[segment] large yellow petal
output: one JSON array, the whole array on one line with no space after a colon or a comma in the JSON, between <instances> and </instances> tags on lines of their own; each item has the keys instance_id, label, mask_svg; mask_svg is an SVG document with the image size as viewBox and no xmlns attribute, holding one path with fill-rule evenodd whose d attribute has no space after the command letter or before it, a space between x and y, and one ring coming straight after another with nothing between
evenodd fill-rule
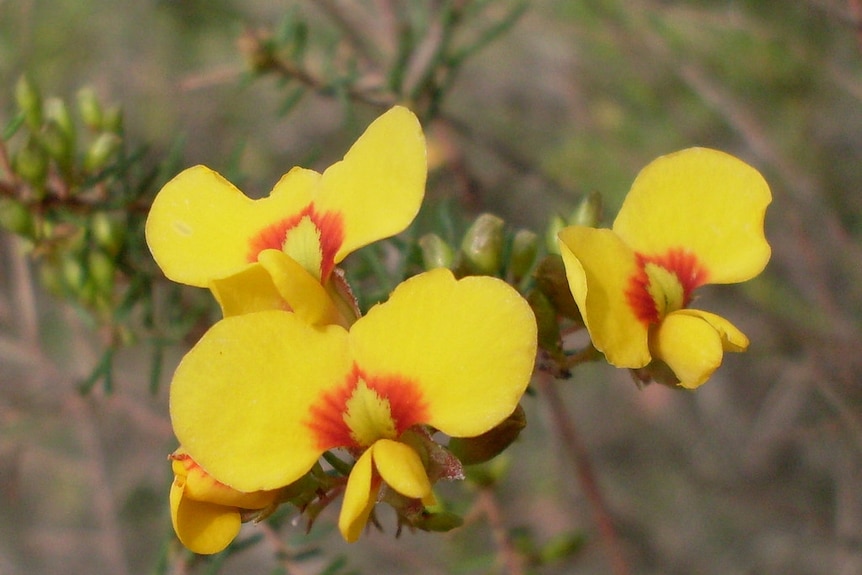
<instances>
[{"instance_id":1,"label":"large yellow petal","mask_svg":"<svg viewBox=\"0 0 862 575\"><path fill-rule=\"evenodd\" d=\"M299 212L309 203L320 176L316 172L295 168L283 177L269 197L254 202L216 172L203 166L196 166L185 170L168 182L156 196L146 223L146 238L154 258L169 280L205 288L210 280L231 275L243 269L250 261L251 241L262 229Z\"/></svg>"},{"instance_id":2,"label":"large yellow petal","mask_svg":"<svg viewBox=\"0 0 862 575\"><path fill-rule=\"evenodd\" d=\"M350 369L346 331L337 326L311 327L293 313L280 311L265 311L226 318L215 324L184 357L176 371L170 388L170 411L176 436L192 458L218 480L238 490L247 492L279 488L296 480L311 468L322 452L313 434L304 422L313 401L328 390L343 383Z\"/></svg>"},{"instance_id":3,"label":"large yellow petal","mask_svg":"<svg viewBox=\"0 0 862 575\"><path fill-rule=\"evenodd\" d=\"M387 302L376 306L351 327L350 337L356 363L368 377L399 377L416 385L427 409L425 422L452 436L472 436L485 432L504 419L513 411L530 380L536 354L536 322L530 307L514 288L496 278L472 276L457 281L448 269L440 268L409 279L396 288Z\"/></svg>"},{"instance_id":4,"label":"large yellow petal","mask_svg":"<svg viewBox=\"0 0 862 575\"><path fill-rule=\"evenodd\" d=\"M241 527L241 517L237 509L210 503L197 501L185 497L182 480L178 478L171 486L170 501L172 524L179 539L190 551L201 554L211 554L224 550L238 534Z\"/></svg>"},{"instance_id":5,"label":"large yellow petal","mask_svg":"<svg viewBox=\"0 0 862 575\"><path fill-rule=\"evenodd\" d=\"M338 521L339 528L345 540L352 543L358 539L362 532L375 505L377 492L373 476L372 449L368 449L361 455L350 472Z\"/></svg>"},{"instance_id":6,"label":"large yellow petal","mask_svg":"<svg viewBox=\"0 0 862 575\"><path fill-rule=\"evenodd\" d=\"M634 253L612 230L573 226L563 229L559 234L561 253L566 270L568 282L595 347L604 353L609 363L618 367L639 368L648 364L651 359L648 343L648 326L639 319L626 296L631 280L639 271Z\"/></svg>"},{"instance_id":7,"label":"large yellow petal","mask_svg":"<svg viewBox=\"0 0 862 575\"><path fill-rule=\"evenodd\" d=\"M703 384L721 364L723 351L721 334L709 323L700 317L688 313L674 312L665 317L661 324L655 329L650 340L650 346L654 356L667 364L679 380L682 387L695 388Z\"/></svg>"},{"instance_id":8,"label":"large yellow petal","mask_svg":"<svg viewBox=\"0 0 862 575\"><path fill-rule=\"evenodd\" d=\"M432 487L419 455L409 446L401 442L385 439L380 439L372 447L374 464L383 481L390 487L399 493L407 497L418 499L426 498L431 492Z\"/></svg>"},{"instance_id":9,"label":"large yellow petal","mask_svg":"<svg viewBox=\"0 0 862 575\"><path fill-rule=\"evenodd\" d=\"M770 258L770 247L764 236L765 210L772 199L768 185L758 171L735 157L719 151L702 148L691 148L656 159L643 169L637 177L613 225L613 229L634 251L648 255L664 254L670 248L689 248L709 272L708 283L733 283L749 279L761 272Z\"/></svg>"},{"instance_id":10,"label":"large yellow petal","mask_svg":"<svg viewBox=\"0 0 862 575\"><path fill-rule=\"evenodd\" d=\"M410 224L418 212L423 198L427 171L425 141L421 126L415 115L407 108L396 106L377 118L358 139L341 161L331 166L324 172L319 193L315 200L315 206L322 211L340 212L344 216L345 235L344 242L335 256L335 263L339 262L348 254L369 243L401 232Z\"/></svg>"}]
</instances>

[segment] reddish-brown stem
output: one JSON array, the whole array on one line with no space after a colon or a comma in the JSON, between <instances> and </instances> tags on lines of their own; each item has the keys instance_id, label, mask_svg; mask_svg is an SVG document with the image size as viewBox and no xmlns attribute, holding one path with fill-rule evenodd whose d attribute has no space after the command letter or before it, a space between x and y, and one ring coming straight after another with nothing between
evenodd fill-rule
<instances>
[{"instance_id":1,"label":"reddish-brown stem","mask_svg":"<svg viewBox=\"0 0 862 575\"><path fill-rule=\"evenodd\" d=\"M546 373L539 372L536 377L539 390L548 405L553 422L567 453L571 456L579 482L590 507L593 518L608 556L612 571L616 575L629 575L630 571L612 519L599 487L588 451L581 439L574 422L566 410L557 388L555 379Z\"/></svg>"},{"instance_id":2,"label":"reddish-brown stem","mask_svg":"<svg viewBox=\"0 0 862 575\"><path fill-rule=\"evenodd\" d=\"M478 497L478 504L486 518L491 529L495 544L500 554L500 558L505 570L508 575L525 575L524 559L515 547L504 524L499 505L492 487L480 489Z\"/></svg>"}]
</instances>

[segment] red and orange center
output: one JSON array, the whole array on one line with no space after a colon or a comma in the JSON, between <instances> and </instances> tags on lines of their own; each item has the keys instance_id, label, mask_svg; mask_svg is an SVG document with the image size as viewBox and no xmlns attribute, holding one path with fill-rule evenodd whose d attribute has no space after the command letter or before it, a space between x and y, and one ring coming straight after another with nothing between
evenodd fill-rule
<instances>
[{"instance_id":1,"label":"red and orange center","mask_svg":"<svg viewBox=\"0 0 862 575\"><path fill-rule=\"evenodd\" d=\"M647 326L660 322L668 313L687 307L691 300L694 289L708 282L708 272L693 253L683 248L673 248L663 254L651 255L636 254L637 272L630 277L626 294L627 302L639 320Z\"/></svg>"},{"instance_id":2,"label":"red and orange center","mask_svg":"<svg viewBox=\"0 0 862 575\"><path fill-rule=\"evenodd\" d=\"M300 212L275 222L262 229L249 240L248 262L256 262L260 252L266 249L277 249L285 252L323 283L327 281L335 265L335 256L344 241L344 224L342 214L335 212L318 212L312 203Z\"/></svg>"},{"instance_id":3,"label":"red and orange center","mask_svg":"<svg viewBox=\"0 0 862 575\"><path fill-rule=\"evenodd\" d=\"M427 420L428 407L417 384L408 378L400 376L368 376L356 366L340 387L322 395L311 407L305 424L316 436L318 448L325 450L339 447L352 448L367 448L379 439L396 439L408 428Z\"/></svg>"}]
</instances>

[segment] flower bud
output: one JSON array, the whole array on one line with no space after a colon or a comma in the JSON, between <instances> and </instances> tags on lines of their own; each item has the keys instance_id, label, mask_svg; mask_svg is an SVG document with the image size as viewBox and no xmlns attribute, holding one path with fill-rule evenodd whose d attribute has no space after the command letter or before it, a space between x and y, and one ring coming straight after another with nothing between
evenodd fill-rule
<instances>
[{"instance_id":1,"label":"flower bud","mask_svg":"<svg viewBox=\"0 0 862 575\"><path fill-rule=\"evenodd\" d=\"M92 216L90 227L94 239L97 245L110 255L115 256L121 249L126 236L126 226L123 218L101 211L96 213Z\"/></svg>"},{"instance_id":2,"label":"flower bud","mask_svg":"<svg viewBox=\"0 0 862 575\"><path fill-rule=\"evenodd\" d=\"M45 114L47 119L53 121L69 141L74 141L75 133L75 129L74 122L65 101L59 98L48 98L45 103Z\"/></svg>"},{"instance_id":3,"label":"flower bud","mask_svg":"<svg viewBox=\"0 0 862 575\"><path fill-rule=\"evenodd\" d=\"M470 272L487 275L497 275L500 269L503 244L503 234L504 220L494 215L486 213L478 216L473 224L469 227L461 244L461 251Z\"/></svg>"},{"instance_id":4,"label":"flower bud","mask_svg":"<svg viewBox=\"0 0 862 575\"><path fill-rule=\"evenodd\" d=\"M116 134L108 132L103 132L94 140L86 152L84 160L84 166L87 171L96 171L104 167L118 150L121 143L121 138Z\"/></svg>"},{"instance_id":5,"label":"flower bud","mask_svg":"<svg viewBox=\"0 0 862 575\"><path fill-rule=\"evenodd\" d=\"M600 194L594 191L583 197L569 219L569 225L577 225L591 227L596 227L601 220L602 212L602 199Z\"/></svg>"},{"instance_id":6,"label":"flower bud","mask_svg":"<svg viewBox=\"0 0 862 575\"><path fill-rule=\"evenodd\" d=\"M564 265L561 256L552 254L544 258L539 264L534 274L538 288L549 300L558 314L576 321L582 321L580 313L569 286Z\"/></svg>"},{"instance_id":7,"label":"flower bud","mask_svg":"<svg viewBox=\"0 0 862 575\"><path fill-rule=\"evenodd\" d=\"M26 181L35 187L40 189L44 184L48 169L48 159L46 153L33 138L30 138L23 148L21 148L14 157L13 164L16 173Z\"/></svg>"},{"instance_id":8,"label":"flower bud","mask_svg":"<svg viewBox=\"0 0 862 575\"><path fill-rule=\"evenodd\" d=\"M451 247L438 235L433 233L429 233L422 236L418 241L421 251L424 268L427 270L438 268L451 268L453 261L453 253Z\"/></svg>"},{"instance_id":9,"label":"flower bud","mask_svg":"<svg viewBox=\"0 0 862 575\"><path fill-rule=\"evenodd\" d=\"M15 91L15 96L18 107L24 113L25 121L32 131L37 131L41 125L43 114L43 110L41 94L35 84L26 75L22 75L16 84Z\"/></svg>"},{"instance_id":10,"label":"flower bud","mask_svg":"<svg viewBox=\"0 0 862 575\"><path fill-rule=\"evenodd\" d=\"M536 318L538 332L537 337L538 344L541 349L547 352L555 359L559 361L563 359L563 355L559 322L558 323L557 312L546 295L539 290L534 290L529 293L527 299Z\"/></svg>"},{"instance_id":11,"label":"flower bud","mask_svg":"<svg viewBox=\"0 0 862 575\"><path fill-rule=\"evenodd\" d=\"M72 143L56 120L49 119L38 135L39 142L50 157L61 165L65 167L71 164L73 157L73 152Z\"/></svg>"},{"instance_id":12,"label":"flower bud","mask_svg":"<svg viewBox=\"0 0 862 575\"><path fill-rule=\"evenodd\" d=\"M502 422L490 430L480 435L473 437L457 437L450 440L447 448L465 465L470 465L485 462L495 457L504 451L519 435L521 431L526 425L526 418L524 410L519 404L511 415Z\"/></svg>"},{"instance_id":13,"label":"flower bud","mask_svg":"<svg viewBox=\"0 0 862 575\"><path fill-rule=\"evenodd\" d=\"M30 238L34 233L34 222L33 217L25 205L13 198L0 197L0 227L1 227L17 235Z\"/></svg>"},{"instance_id":14,"label":"flower bud","mask_svg":"<svg viewBox=\"0 0 862 575\"><path fill-rule=\"evenodd\" d=\"M103 251L95 249L89 251L87 264L89 280L93 285L96 293L108 296L112 293L114 287L115 271L115 264L112 258Z\"/></svg>"},{"instance_id":15,"label":"flower bud","mask_svg":"<svg viewBox=\"0 0 862 575\"><path fill-rule=\"evenodd\" d=\"M122 108L118 105L114 105L105 110L102 121L101 128L104 131L120 134L123 128L123 115Z\"/></svg>"},{"instance_id":16,"label":"flower bud","mask_svg":"<svg viewBox=\"0 0 862 575\"><path fill-rule=\"evenodd\" d=\"M513 280L517 283L528 273L534 262L538 251L538 237L536 233L530 230L524 229L520 229L516 233L513 239L510 260L510 270Z\"/></svg>"},{"instance_id":17,"label":"flower bud","mask_svg":"<svg viewBox=\"0 0 862 575\"><path fill-rule=\"evenodd\" d=\"M86 282L86 271L79 255L79 254L66 252L68 253L63 254L61 266L61 272L63 283L69 293L79 296Z\"/></svg>"},{"instance_id":18,"label":"flower bud","mask_svg":"<svg viewBox=\"0 0 862 575\"><path fill-rule=\"evenodd\" d=\"M84 87L77 92L77 101L78 111L82 120L89 129L96 131L101 129L103 118L103 110L93 87Z\"/></svg>"},{"instance_id":19,"label":"flower bud","mask_svg":"<svg viewBox=\"0 0 862 575\"><path fill-rule=\"evenodd\" d=\"M560 254L560 250L558 242L558 233L568 225L562 215L554 214L549 222L545 237L546 247L549 254Z\"/></svg>"}]
</instances>

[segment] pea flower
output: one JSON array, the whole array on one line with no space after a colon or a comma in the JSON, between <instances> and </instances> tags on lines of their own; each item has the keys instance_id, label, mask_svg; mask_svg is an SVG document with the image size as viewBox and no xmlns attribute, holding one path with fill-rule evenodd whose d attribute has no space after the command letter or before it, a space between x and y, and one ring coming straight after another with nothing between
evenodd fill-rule
<instances>
[{"instance_id":1,"label":"pea flower","mask_svg":"<svg viewBox=\"0 0 862 575\"><path fill-rule=\"evenodd\" d=\"M416 216L423 198L427 168L424 136L417 118L407 108L396 106L375 120L341 160L321 173L294 166L276 185L268 197L253 201L215 171L200 165L184 170L163 187L154 200L146 225L146 239L155 260L169 279L188 285L211 288L225 315L275 308L292 309L312 323L337 323L341 318L332 297L335 266L356 249L404 230Z\"/></svg>"},{"instance_id":2,"label":"pea flower","mask_svg":"<svg viewBox=\"0 0 862 575\"><path fill-rule=\"evenodd\" d=\"M759 275L770 258L770 248L764 236L765 211L772 198L768 185L756 170L728 154L704 148L691 148L656 159L639 173L610 230L571 225L558 234L568 282L595 347L615 366L635 369L645 367L654 359L661 360L672 370L681 387L695 388L704 383L721 363L724 351L745 351L750 341L724 317L688 307L697 288L704 285L742 282Z\"/></svg>"},{"instance_id":3,"label":"pea flower","mask_svg":"<svg viewBox=\"0 0 862 575\"><path fill-rule=\"evenodd\" d=\"M342 448L357 459L347 479L339 521L340 532L350 543L358 539L385 484L400 495L429 504L433 501L432 484L422 458L404 433L418 426L428 426L451 437L474 437L491 429L514 411L530 380L536 353L536 323L530 307L510 285L492 277L472 277L456 280L450 270L441 268L415 276L399 285L386 302L375 306L348 329L339 325L311 326L292 312L269 310L224 318L213 326L179 363L170 388L170 409L175 435L194 460L218 481L242 492L272 491L294 482L311 469L325 451Z\"/></svg>"},{"instance_id":4,"label":"pea flower","mask_svg":"<svg viewBox=\"0 0 862 575\"><path fill-rule=\"evenodd\" d=\"M217 481L204 471L188 454L184 449L180 448L171 455L172 467L175 477L170 490L170 502L172 523L179 540L194 553L209 554L217 552L225 548L239 533L244 512L261 511L275 504L278 496L278 491L258 491L244 494Z\"/></svg>"}]
</instances>

